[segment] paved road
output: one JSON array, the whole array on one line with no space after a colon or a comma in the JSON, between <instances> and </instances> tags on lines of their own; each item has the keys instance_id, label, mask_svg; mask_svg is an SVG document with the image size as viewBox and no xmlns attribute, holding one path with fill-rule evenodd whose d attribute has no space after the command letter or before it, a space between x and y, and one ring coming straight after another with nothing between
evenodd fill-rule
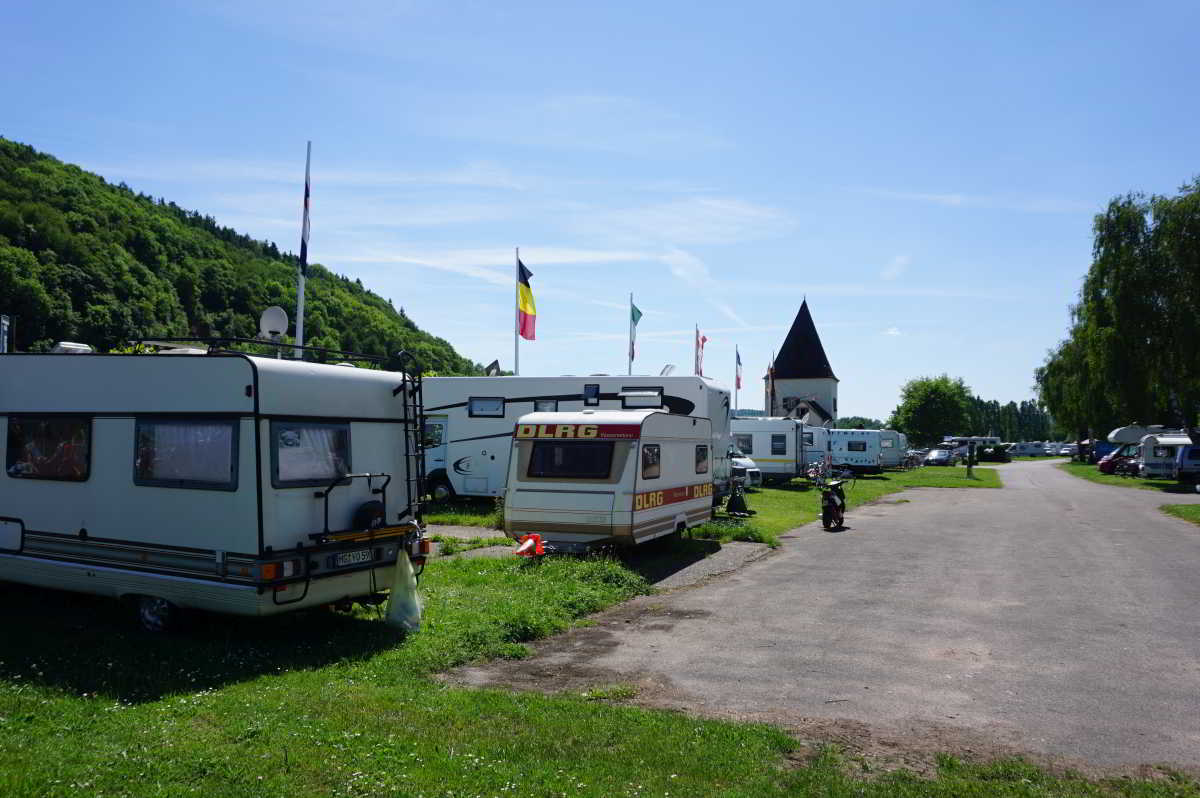
<instances>
[{"instance_id":1,"label":"paved road","mask_svg":"<svg viewBox=\"0 0 1200 798\"><path fill-rule=\"evenodd\" d=\"M569 688L581 682L633 681L644 687L644 703L724 716L772 721L800 731L821 728L852 744L856 735L885 739L885 745L916 745L981 754L1023 751L1103 766L1161 762L1200 767L1200 528L1158 512L1159 504L1200 502L1200 498L1097 485L1071 476L1043 461L1003 465L1004 490L913 490L903 495L907 502L871 505L849 514L844 532L828 534L813 524L791 533L780 552L733 574L687 590L642 599L602 616L598 624L545 643L532 660L466 669L455 677L470 684Z\"/></svg>"}]
</instances>

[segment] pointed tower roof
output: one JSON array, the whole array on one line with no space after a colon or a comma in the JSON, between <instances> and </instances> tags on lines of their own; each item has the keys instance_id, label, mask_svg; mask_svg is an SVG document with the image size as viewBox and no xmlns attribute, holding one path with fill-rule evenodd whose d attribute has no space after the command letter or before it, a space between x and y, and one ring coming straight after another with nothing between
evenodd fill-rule
<instances>
[{"instance_id":1,"label":"pointed tower roof","mask_svg":"<svg viewBox=\"0 0 1200 798\"><path fill-rule=\"evenodd\" d=\"M805 299L774 362L775 379L785 379L836 378L829 363L813 321Z\"/></svg>"}]
</instances>

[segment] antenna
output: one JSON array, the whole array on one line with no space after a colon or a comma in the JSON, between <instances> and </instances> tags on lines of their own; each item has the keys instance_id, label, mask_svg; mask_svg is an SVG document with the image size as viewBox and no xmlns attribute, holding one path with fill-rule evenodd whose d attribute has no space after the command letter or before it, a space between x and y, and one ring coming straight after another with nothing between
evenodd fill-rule
<instances>
[{"instance_id":1,"label":"antenna","mask_svg":"<svg viewBox=\"0 0 1200 798\"><path fill-rule=\"evenodd\" d=\"M675 371L676 367L674 364L667 364L661 371L659 376L669 376Z\"/></svg>"},{"instance_id":2,"label":"antenna","mask_svg":"<svg viewBox=\"0 0 1200 798\"><path fill-rule=\"evenodd\" d=\"M259 324L259 334L263 339L276 340L287 332L289 324L287 315L285 310L278 306L272 306L264 310L260 317Z\"/></svg>"}]
</instances>

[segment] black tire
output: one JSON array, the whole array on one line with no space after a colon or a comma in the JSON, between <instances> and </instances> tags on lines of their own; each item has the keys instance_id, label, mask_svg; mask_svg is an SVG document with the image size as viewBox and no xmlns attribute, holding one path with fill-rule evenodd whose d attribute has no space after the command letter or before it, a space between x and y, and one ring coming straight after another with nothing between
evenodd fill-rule
<instances>
[{"instance_id":1,"label":"black tire","mask_svg":"<svg viewBox=\"0 0 1200 798\"><path fill-rule=\"evenodd\" d=\"M170 602L160 597L152 596L138 596L135 606L139 626L145 631L152 634L161 634L171 631L178 623L178 608Z\"/></svg>"},{"instance_id":2,"label":"black tire","mask_svg":"<svg viewBox=\"0 0 1200 798\"><path fill-rule=\"evenodd\" d=\"M825 505L822 509L822 524L825 530L833 530L835 522L835 516L833 508Z\"/></svg>"},{"instance_id":3,"label":"black tire","mask_svg":"<svg viewBox=\"0 0 1200 798\"><path fill-rule=\"evenodd\" d=\"M430 481L428 490L431 497L435 502L446 502L452 500L457 496L449 480L443 477L436 477Z\"/></svg>"},{"instance_id":4,"label":"black tire","mask_svg":"<svg viewBox=\"0 0 1200 798\"><path fill-rule=\"evenodd\" d=\"M361 530L375 529L386 525L385 509L383 503L377 500L370 500L359 506L355 513L353 521L353 529Z\"/></svg>"}]
</instances>

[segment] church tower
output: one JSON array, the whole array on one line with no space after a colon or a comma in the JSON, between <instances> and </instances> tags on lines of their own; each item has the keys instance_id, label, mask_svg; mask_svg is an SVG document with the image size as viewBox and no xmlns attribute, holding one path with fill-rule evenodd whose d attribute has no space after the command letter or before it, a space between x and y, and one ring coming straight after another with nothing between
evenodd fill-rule
<instances>
[{"instance_id":1,"label":"church tower","mask_svg":"<svg viewBox=\"0 0 1200 798\"><path fill-rule=\"evenodd\" d=\"M816 426L832 427L837 415L837 380L829 363L805 299L765 380L765 397L764 406L767 416L791 416Z\"/></svg>"}]
</instances>

